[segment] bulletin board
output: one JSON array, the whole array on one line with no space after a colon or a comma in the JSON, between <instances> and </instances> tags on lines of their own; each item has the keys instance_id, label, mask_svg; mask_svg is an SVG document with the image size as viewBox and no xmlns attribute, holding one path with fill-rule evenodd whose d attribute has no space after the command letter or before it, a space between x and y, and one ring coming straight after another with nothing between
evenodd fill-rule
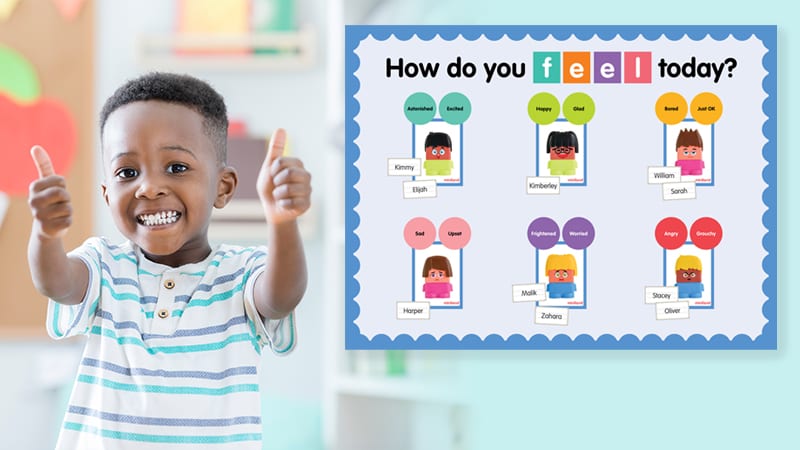
<instances>
[{"instance_id":1,"label":"bulletin board","mask_svg":"<svg viewBox=\"0 0 800 450\"><path fill-rule=\"evenodd\" d=\"M94 172L96 124L94 108L94 57L93 53L94 5L92 1L21 0L4 3L0 23L0 56L3 72L0 76L0 187L6 208L0 228L0 331L0 337L45 337L46 299L34 289L27 265L27 244L32 222L31 212L27 204L27 186L37 175L28 153L32 145L41 144L49 151L58 174L65 175L73 206L73 223L64 241L65 249L75 248L91 234L93 221L92 204L97 195Z\"/></svg>"},{"instance_id":2,"label":"bulletin board","mask_svg":"<svg viewBox=\"0 0 800 450\"><path fill-rule=\"evenodd\" d=\"M777 28L768 26L351 26L346 28L346 231L346 348L361 349L777 349L777 79Z\"/></svg>"}]
</instances>

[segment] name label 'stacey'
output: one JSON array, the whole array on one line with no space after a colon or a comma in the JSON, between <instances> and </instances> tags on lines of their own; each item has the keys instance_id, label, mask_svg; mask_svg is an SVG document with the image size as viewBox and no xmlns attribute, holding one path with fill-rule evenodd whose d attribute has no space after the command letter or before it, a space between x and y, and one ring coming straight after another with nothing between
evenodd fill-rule
<instances>
[{"instance_id":1,"label":"name label 'stacey'","mask_svg":"<svg viewBox=\"0 0 800 450\"><path fill-rule=\"evenodd\" d=\"M556 195L560 194L560 177L526 177L526 193L532 195Z\"/></svg>"},{"instance_id":2,"label":"name label 'stacey'","mask_svg":"<svg viewBox=\"0 0 800 450\"><path fill-rule=\"evenodd\" d=\"M545 284L540 283L538 284L532 284L512 285L512 302L529 302L546 301L545 288Z\"/></svg>"},{"instance_id":3,"label":"name label 'stacey'","mask_svg":"<svg viewBox=\"0 0 800 450\"><path fill-rule=\"evenodd\" d=\"M389 176L421 176L422 172L422 159L406 158L407 159L394 158L389 158L388 163L387 172Z\"/></svg>"},{"instance_id":4,"label":"name label 'stacey'","mask_svg":"<svg viewBox=\"0 0 800 450\"><path fill-rule=\"evenodd\" d=\"M647 286L645 289L645 304L651 304L669 302L675 302L678 298L678 288L674 286Z\"/></svg>"},{"instance_id":5,"label":"name label 'stacey'","mask_svg":"<svg viewBox=\"0 0 800 450\"><path fill-rule=\"evenodd\" d=\"M430 319L430 303L426 302L396 302L397 312L397 319L406 320L425 320Z\"/></svg>"},{"instance_id":6,"label":"name label 'stacey'","mask_svg":"<svg viewBox=\"0 0 800 450\"><path fill-rule=\"evenodd\" d=\"M422 180L420 181L407 181L403 182L403 194L404 198L433 198L437 196L437 185L435 180Z\"/></svg>"},{"instance_id":7,"label":"name label 'stacey'","mask_svg":"<svg viewBox=\"0 0 800 450\"><path fill-rule=\"evenodd\" d=\"M554 307L535 307L535 323L545 325L568 325L568 318L569 310L568 308Z\"/></svg>"}]
</instances>

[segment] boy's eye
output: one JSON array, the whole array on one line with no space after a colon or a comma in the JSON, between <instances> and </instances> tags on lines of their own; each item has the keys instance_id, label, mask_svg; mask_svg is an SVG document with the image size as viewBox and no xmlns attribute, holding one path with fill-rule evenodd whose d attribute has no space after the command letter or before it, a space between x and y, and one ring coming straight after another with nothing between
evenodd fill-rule
<instances>
[{"instance_id":1,"label":"boy's eye","mask_svg":"<svg viewBox=\"0 0 800 450\"><path fill-rule=\"evenodd\" d=\"M175 164L170 164L167 169L168 174L169 173L182 173L188 170L188 168L186 165L179 163L173 163Z\"/></svg>"},{"instance_id":2,"label":"boy's eye","mask_svg":"<svg viewBox=\"0 0 800 450\"><path fill-rule=\"evenodd\" d=\"M122 179L133 178L137 176L138 175L138 171L134 169L130 168L125 168L118 170L115 176Z\"/></svg>"}]
</instances>

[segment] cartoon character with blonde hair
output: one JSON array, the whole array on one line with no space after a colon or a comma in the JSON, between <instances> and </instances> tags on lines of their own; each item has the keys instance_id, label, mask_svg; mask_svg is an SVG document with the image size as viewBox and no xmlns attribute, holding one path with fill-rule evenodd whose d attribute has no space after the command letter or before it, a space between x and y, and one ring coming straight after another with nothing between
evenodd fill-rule
<instances>
[{"instance_id":1,"label":"cartoon character with blonde hair","mask_svg":"<svg viewBox=\"0 0 800 450\"><path fill-rule=\"evenodd\" d=\"M680 255L675 263L676 281L676 285L678 288L678 298L701 298L704 290L702 279L702 264L699 257L692 255Z\"/></svg>"},{"instance_id":2,"label":"cartoon character with blonde hair","mask_svg":"<svg viewBox=\"0 0 800 450\"><path fill-rule=\"evenodd\" d=\"M548 298L574 298L575 292L577 288L574 282L574 277L578 272L575 257L571 254L552 254L548 256L545 265L545 273L548 277L549 282L547 288Z\"/></svg>"}]
</instances>

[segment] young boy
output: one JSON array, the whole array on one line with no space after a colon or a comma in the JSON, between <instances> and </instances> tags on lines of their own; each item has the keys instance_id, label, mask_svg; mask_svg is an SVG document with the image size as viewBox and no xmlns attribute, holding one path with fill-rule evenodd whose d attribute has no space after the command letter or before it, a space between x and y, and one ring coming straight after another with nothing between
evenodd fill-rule
<instances>
[{"instance_id":1,"label":"young boy","mask_svg":"<svg viewBox=\"0 0 800 450\"><path fill-rule=\"evenodd\" d=\"M207 235L212 207L223 208L233 196L238 181L235 169L226 165L227 118L224 99L207 84L189 76L152 73L126 83L107 100L100 117L100 138L105 179L101 191L118 228L128 241L116 245L103 238L93 238L66 254L61 239L71 222L70 200L63 177L55 175L46 151L37 145L30 151L41 177L30 185L30 204L34 218L29 244L29 265L36 288L49 299L47 329L54 338L86 334L88 338L58 442L58 449L160 449L179 443L181 448L254 449L262 448L258 365L263 346L280 355L292 350L295 342L293 311L304 294L307 280L305 259L296 219L310 207L310 176L299 159L282 156L286 138L284 130L274 132L256 184L266 218L265 235L271 247L210 246Z\"/></svg>"}]
</instances>

